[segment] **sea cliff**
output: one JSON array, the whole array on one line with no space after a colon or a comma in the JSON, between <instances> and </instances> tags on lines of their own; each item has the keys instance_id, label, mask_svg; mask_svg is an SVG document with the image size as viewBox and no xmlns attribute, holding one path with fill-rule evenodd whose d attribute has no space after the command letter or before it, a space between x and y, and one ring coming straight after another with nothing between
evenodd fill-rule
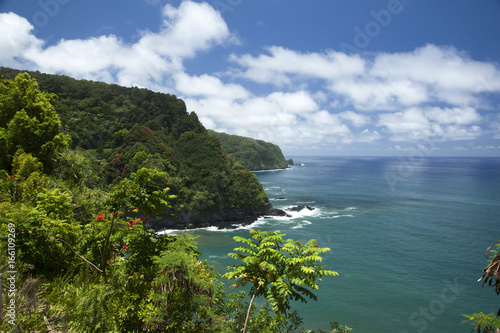
<instances>
[{"instance_id":1,"label":"sea cliff","mask_svg":"<svg viewBox=\"0 0 500 333\"><path fill-rule=\"evenodd\" d=\"M287 168L289 163L284 157L280 147L272 143L245 137L212 131L208 133L215 135L220 143L222 148L235 162L239 163L246 168L253 171L263 170L282 169Z\"/></svg>"}]
</instances>

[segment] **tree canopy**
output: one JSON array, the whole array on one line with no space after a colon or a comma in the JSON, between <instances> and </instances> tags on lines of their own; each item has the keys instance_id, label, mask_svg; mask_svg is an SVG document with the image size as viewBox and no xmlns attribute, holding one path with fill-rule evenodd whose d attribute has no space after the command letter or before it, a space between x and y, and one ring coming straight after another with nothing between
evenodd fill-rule
<instances>
[{"instance_id":1,"label":"tree canopy","mask_svg":"<svg viewBox=\"0 0 500 333\"><path fill-rule=\"evenodd\" d=\"M0 157L1 161L1 167L5 169L11 164L15 154L20 150L31 154L42 162L47 170L52 167L51 160L57 152L69 145L70 137L60 132L61 123L53 105L56 95L42 92L38 89L38 83L25 72L10 80L0 79L0 142L3 152Z\"/></svg>"}]
</instances>

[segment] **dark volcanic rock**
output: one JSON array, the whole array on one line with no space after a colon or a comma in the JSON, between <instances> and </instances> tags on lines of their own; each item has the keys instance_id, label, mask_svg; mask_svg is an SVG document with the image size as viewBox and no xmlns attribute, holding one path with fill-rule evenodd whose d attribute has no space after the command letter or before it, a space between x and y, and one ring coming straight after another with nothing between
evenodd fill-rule
<instances>
[{"instance_id":1,"label":"dark volcanic rock","mask_svg":"<svg viewBox=\"0 0 500 333\"><path fill-rule=\"evenodd\" d=\"M287 211L299 212L305 209L307 209L311 211L315 209L316 208L308 206L300 205L298 206L287 208Z\"/></svg>"},{"instance_id":2,"label":"dark volcanic rock","mask_svg":"<svg viewBox=\"0 0 500 333\"><path fill-rule=\"evenodd\" d=\"M260 212L243 211L214 213L207 216L200 216L199 214L191 213L182 213L178 214L176 219L172 220L152 219L148 220L148 224L147 227L159 231L167 229L175 229L180 230L189 229L204 228L214 226L220 229L234 229L238 227L248 225L256 221L259 217L264 217L281 216L292 217L284 211L273 207L269 202L265 203Z\"/></svg>"},{"instance_id":3,"label":"dark volcanic rock","mask_svg":"<svg viewBox=\"0 0 500 333\"><path fill-rule=\"evenodd\" d=\"M284 211L276 208L272 207L272 205L268 204L266 209L264 213L264 215L269 216L281 216L292 217Z\"/></svg>"}]
</instances>

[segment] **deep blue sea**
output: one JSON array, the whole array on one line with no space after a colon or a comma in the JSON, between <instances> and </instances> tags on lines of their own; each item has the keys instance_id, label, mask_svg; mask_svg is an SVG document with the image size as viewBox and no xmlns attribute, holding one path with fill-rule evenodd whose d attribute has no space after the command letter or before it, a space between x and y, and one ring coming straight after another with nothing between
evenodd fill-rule
<instances>
[{"instance_id":1,"label":"deep blue sea","mask_svg":"<svg viewBox=\"0 0 500 333\"><path fill-rule=\"evenodd\" d=\"M500 158L428 158L294 157L295 163L301 163L286 170L257 172L257 176L265 188L273 205L281 209L302 204L312 206L315 210L296 213L290 218L261 219L249 227L222 231L211 229L191 231L197 236L202 256L220 272L224 274L228 265L236 263L226 255L238 244L231 238L238 235L248 237L248 228L264 230L279 230L295 240L305 242L312 238L317 239L320 247L328 247L332 250L324 256L324 266L340 273L338 277L325 278L320 284L317 302L299 303L294 306L304 319L304 328L329 330L329 321L335 320L353 328L353 333L452 332L471 332L471 326L462 323L462 314L475 312L496 313L500 305L500 296L496 295L492 286L483 288L477 282L487 264L484 252L500 238Z\"/></svg>"}]
</instances>

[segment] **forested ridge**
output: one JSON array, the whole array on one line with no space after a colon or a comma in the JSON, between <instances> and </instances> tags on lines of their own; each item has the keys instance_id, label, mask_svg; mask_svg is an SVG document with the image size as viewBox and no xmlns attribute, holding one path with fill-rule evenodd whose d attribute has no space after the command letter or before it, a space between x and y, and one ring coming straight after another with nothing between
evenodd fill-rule
<instances>
[{"instance_id":1,"label":"forested ridge","mask_svg":"<svg viewBox=\"0 0 500 333\"><path fill-rule=\"evenodd\" d=\"M216 135L220 143L223 150L233 159L247 168L253 171L261 170L282 169L287 168L288 164L284 157L280 147L272 143L261 140L218 132L213 131L209 131L209 133Z\"/></svg>"},{"instance_id":2,"label":"forested ridge","mask_svg":"<svg viewBox=\"0 0 500 333\"><path fill-rule=\"evenodd\" d=\"M52 102L61 122L61 132L71 137L70 147L84 154L91 154L96 161L92 163L94 180L108 185L117 183L142 167L146 167L166 172L171 194L176 196L173 207L161 218L149 221L152 227L159 229L163 227L191 227L211 225L240 220L251 221L268 209L267 197L256 176L229 157L222 149L216 137L207 132L194 112L188 113L184 102L173 95L158 93L145 89L123 87L106 83L72 79L67 76L28 72L38 83L41 91L57 95ZM1 67L0 74L10 81L21 71Z\"/></svg>"}]
</instances>

